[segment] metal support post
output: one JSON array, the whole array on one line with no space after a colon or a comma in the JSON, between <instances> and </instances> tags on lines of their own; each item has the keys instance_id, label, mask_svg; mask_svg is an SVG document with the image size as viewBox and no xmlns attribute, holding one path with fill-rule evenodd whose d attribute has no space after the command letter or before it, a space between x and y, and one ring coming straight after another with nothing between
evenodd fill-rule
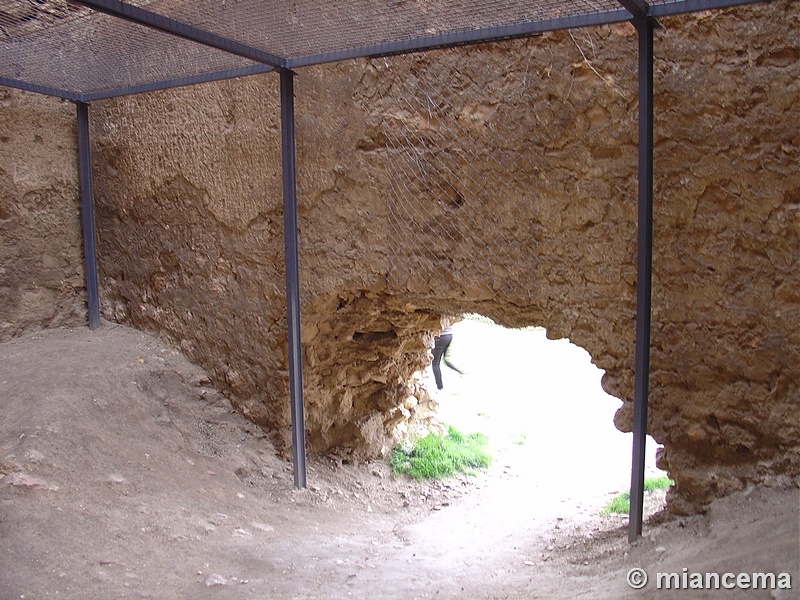
<instances>
[{"instance_id":1,"label":"metal support post","mask_svg":"<svg viewBox=\"0 0 800 600\"><path fill-rule=\"evenodd\" d=\"M77 132L82 230L84 250L84 266L88 313L88 324L90 329L95 331L100 325L100 316L95 240L95 230L93 200L93 189L91 167L91 157L89 131L89 105L83 102L76 102L77 110Z\"/></svg>"},{"instance_id":2,"label":"metal support post","mask_svg":"<svg viewBox=\"0 0 800 600\"><path fill-rule=\"evenodd\" d=\"M633 21L638 33L639 48L638 53L639 87L638 194L637 272L636 341L632 463L628 538L631 543L642 533L645 454L647 427L650 350L653 217L653 32L657 22L644 14Z\"/></svg>"},{"instance_id":3,"label":"metal support post","mask_svg":"<svg viewBox=\"0 0 800 600\"><path fill-rule=\"evenodd\" d=\"M288 343L293 461L295 488L302 489L306 487L306 455L302 375L298 242L296 187L295 134L293 72L289 70L281 70L280 76L282 154L284 229Z\"/></svg>"}]
</instances>

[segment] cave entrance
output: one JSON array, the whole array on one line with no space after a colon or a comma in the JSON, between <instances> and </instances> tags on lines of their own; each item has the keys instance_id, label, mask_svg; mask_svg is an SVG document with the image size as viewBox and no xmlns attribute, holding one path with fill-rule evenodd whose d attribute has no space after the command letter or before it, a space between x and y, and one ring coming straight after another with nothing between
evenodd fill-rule
<instances>
[{"instance_id":1,"label":"cave entrance","mask_svg":"<svg viewBox=\"0 0 800 600\"><path fill-rule=\"evenodd\" d=\"M439 419L465 433L480 432L488 436L495 457L493 468L505 470L523 486L536 488L537 501L589 506L630 487L632 433L619 432L612 419L623 402L604 391L600 383L604 372L594 365L588 352L565 339L549 340L543 327L508 329L480 315L467 315L452 326L453 338L446 357L463 375L442 364L443 389L434 393L439 403ZM646 476L665 475L655 467L656 441L647 436ZM436 390L432 370L427 368L425 381L429 390Z\"/></svg>"}]
</instances>

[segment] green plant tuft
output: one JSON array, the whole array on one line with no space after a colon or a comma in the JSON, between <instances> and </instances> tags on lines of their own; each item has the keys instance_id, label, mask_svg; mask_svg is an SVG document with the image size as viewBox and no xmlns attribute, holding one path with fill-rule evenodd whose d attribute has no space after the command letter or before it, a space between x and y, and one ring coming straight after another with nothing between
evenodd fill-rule
<instances>
[{"instance_id":1,"label":"green plant tuft","mask_svg":"<svg viewBox=\"0 0 800 600\"><path fill-rule=\"evenodd\" d=\"M643 488L645 492L653 491L659 489L666 489L675 484L671 479L666 476L660 476L656 477L646 478L644 481Z\"/></svg>"},{"instance_id":2,"label":"green plant tuft","mask_svg":"<svg viewBox=\"0 0 800 600\"><path fill-rule=\"evenodd\" d=\"M466 435L449 425L446 434L431 433L424 437L418 439L412 444L407 442L399 444L391 453L390 462L394 472L400 474L406 473L416 478L435 479L451 476L457 472L473 474L475 469L488 467L491 463L491 456L487 449L488 439L484 434L474 433Z\"/></svg>"},{"instance_id":3,"label":"green plant tuft","mask_svg":"<svg viewBox=\"0 0 800 600\"><path fill-rule=\"evenodd\" d=\"M522 432L513 438L512 443L516 445L523 446L527 439L527 434L523 432Z\"/></svg>"},{"instance_id":4,"label":"green plant tuft","mask_svg":"<svg viewBox=\"0 0 800 600\"><path fill-rule=\"evenodd\" d=\"M601 515L605 516L618 513L623 514L629 512L630 506L630 491L627 490L616 495L605 507L600 510Z\"/></svg>"},{"instance_id":5,"label":"green plant tuft","mask_svg":"<svg viewBox=\"0 0 800 600\"><path fill-rule=\"evenodd\" d=\"M600 514L604 516L616 513L624 514L629 512L630 508L630 489L616 495L604 508L600 510ZM658 489L666 489L675 483L666 476L660 476L658 477L646 478L644 482L643 488L645 492L651 492Z\"/></svg>"}]
</instances>

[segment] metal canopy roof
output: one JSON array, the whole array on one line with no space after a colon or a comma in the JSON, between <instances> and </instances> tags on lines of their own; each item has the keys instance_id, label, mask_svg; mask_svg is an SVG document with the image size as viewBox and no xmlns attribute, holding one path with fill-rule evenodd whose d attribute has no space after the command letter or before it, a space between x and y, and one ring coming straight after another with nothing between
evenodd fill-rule
<instances>
[{"instance_id":1,"label":"metal canopy roof","mask_svg":"<svg viewBox=\"0 0 800 600\"><path fill-rule=\"evenodd\" d=\"M333 61L524 36L553 30L626 21L642 10L655 17L748 3L755 0L653 0L649 5L640 0L134 0L0 0L0 84L79 101L85 101L281 69L287 69Z\"/></svg>"}]
</instances>

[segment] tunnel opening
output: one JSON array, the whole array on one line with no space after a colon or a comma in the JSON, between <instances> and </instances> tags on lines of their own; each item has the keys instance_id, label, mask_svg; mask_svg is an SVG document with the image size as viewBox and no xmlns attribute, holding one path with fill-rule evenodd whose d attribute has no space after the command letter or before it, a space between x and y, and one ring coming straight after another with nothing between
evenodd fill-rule
<instances>
[{"instance_id":1,"label":"tunnel opening","mask_svg":"<svg viewBox=\"0 0 800 600\"><path fill-rule=\"evenodd\" d=\"M617 495L630 489L632 434L621 432L614 426L614 415L623 402L604 391L601 384L603 371L593 364L589 352L565 339L549 339L544 327L507 328L479 314L465 314L451 326L452 340L441 363L442 389L438 390L431 365L422 376L438 405L437 417L444 426L452 426L464 433L481 433L487 436L494 458L492 469L501 471L515 482L516 494L529 499L532 507L558 511L570 506L589 511L602 507ZM656 466L657 441L647 436L646 478L666 478L667 474ZM663 508L662 493L655 507L654 511Z\"/></svg>"}]
</instances>

